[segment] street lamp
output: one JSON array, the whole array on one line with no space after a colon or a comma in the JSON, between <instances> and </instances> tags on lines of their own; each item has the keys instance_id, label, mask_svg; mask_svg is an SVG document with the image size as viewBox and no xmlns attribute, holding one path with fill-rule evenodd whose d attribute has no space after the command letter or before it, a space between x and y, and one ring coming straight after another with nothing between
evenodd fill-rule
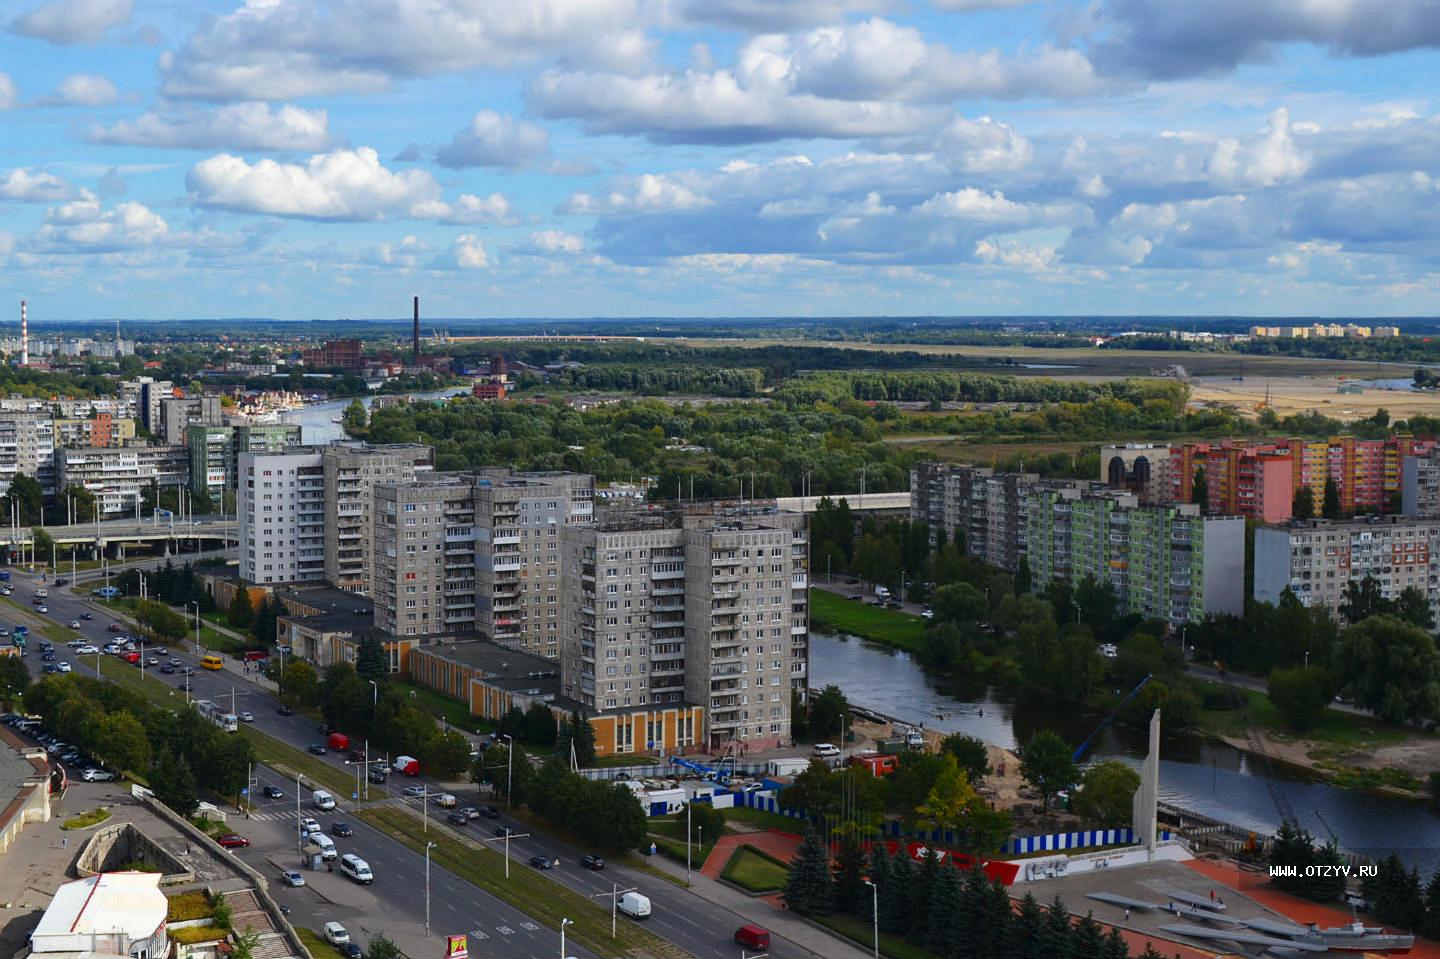
<instances>
[{"instance_id":1,"label":"street lamp","mask_svg":"<svg viewBox=\"0 0 1440 959\"><path fill-rule=\"evenodd\" d=\"M565 936L565 930L568 925L572 924L572 920L563 917L560 926L560 959L566 959Z\"/></svg>"},{"instance_id":2,"label":"street lamp","mask_svg":"<svg viewBox=\"0 0 1440 959\"><path fill-rule=\"evenodd\" d=\"M511 808L512 804L513 780L513 749L514 745L512 736L508 734L502 734L503 738L507 741L508 745L507 766L507 811Z\"/></svg>"},{"instance_id":3,"label":"street lamp","mask_svg":"<svg viewBox=\"0 0 1440 959\"><path fill-rule=\"evenodd\" d=\"M872 889L872 902L873 938L873 955L874 959L879 959L878 920L878 886L871 879L865 878L864 883Z\"/></svg>"},{"instance_id":4,"label":"street lamp","mask_svg":"<svg viewBox=\"0 0 1440 959\"><path fill-rule=\"evenodd\" d=\"M431 840L426 847L425 880L425 936L429 938L430 932L430 852L437 844Z\"/></svg>"},{"instance_id":5,"label":"street lamp","mask_svg":"<svg viewBox=\"0 0 1440 959\"><path fill-rule=\"evenodd\" d=\"M195 654L198 658L202 655L201 648L200 605L198 601L191 601L186 604L187 610L192 604L195 608Z\"/></svg>"}]
</instances>

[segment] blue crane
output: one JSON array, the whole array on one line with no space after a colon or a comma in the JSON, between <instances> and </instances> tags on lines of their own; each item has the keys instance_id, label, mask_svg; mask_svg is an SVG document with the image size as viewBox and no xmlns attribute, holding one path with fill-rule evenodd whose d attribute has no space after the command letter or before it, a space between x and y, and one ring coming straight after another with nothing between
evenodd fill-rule
<instances>
[{"instance_id":1,"label":"blue crane","mask_svg":"<svg viewBox=\"0 0 1440 959\"><path fill-rule=\"evenodd\" d=\"M731 776L731 771L726 770L722 762L718 768L679 757L671 757L670 763L693 771L708 779L712 779L718 784L725 784Z\"/></svg>"},{"instance_id":2,"label":"blue crane","mask_svg":"<svg viewBox=\"0 0 1440 959\"><path fill-rule=\"evenodd\" d=\"M1116 706L1077 748L1072 755L1072 762L1078 763L1093 741L1101 732L1111 724L1121 709L1127 705L1154 676L1148 673Z\"/></svg>"}]
</instances>

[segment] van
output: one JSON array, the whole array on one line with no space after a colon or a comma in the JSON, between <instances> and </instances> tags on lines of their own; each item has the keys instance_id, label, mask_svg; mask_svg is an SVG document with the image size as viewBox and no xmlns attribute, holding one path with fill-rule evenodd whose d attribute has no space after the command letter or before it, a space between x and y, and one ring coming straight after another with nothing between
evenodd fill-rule
<instances>
[{"instance_id":1,"label":"van","mask_svg":"<svg viewBox=\"0 0 1440 959\"><path fill-rule=\"evenodd\" d=\"M37 588L34 592L34 596L37 598L42 599L48 598L48 590L45 588Z\"/></svg>"},{"instance_id":2,"label":"van","mask_svg":"<svg viewBox=\"0 0 1440 959\"><path fill-rule=\"evenodd\" d=\"M346 854L340 858L340 872L355 881L364 884L370 884L374 877L370 867L366 861L353 854Z\"/></svg>"},{"instance_id":3,"label":"van","mask_svg":"<svg viewBox=\"0 0 1440 959\"><path fill-rule=\"evenodd\" d=\"M771 939L769 932L761 927L751 924L747 924L738 928L734 935L734 941L746 949L750 950L769 951Z\"/></svg>"},{"instance_id":4,"label":"van","mask_svg":"<svg viewBox=\"0 0 1440 959\"><path fill-rule=\"evenodd\" d=\"M618 901L616 907L618 911L634 919L641 919L648 918L651 914L651 903L648 897L632 891L622 895Z\"/></svg>"},{"instance_id":5,"label":"van","mask_svg":"<svg viewBox=\"0 0 1440 959\"><path fill-rule=\"evenodd\" d=\"M821 743L813 745L812 754L817 757L824 758L837 757L841 755L841 751L837 746L827 743Z\"/></svg>"},{"instance_id":6,"label":"van","mask_svg":"<svg viewBox=\"0 0 1440 959\"><path fill-rule=\"evenodd\" d=\"M318 809L325 811L330 811L336 809L336 802L333 796L325 789L315 790L312 794L312 804Z\"/></svg>"},{"instance_id":7,"label":"van","mask_svg":"<svg viewBox=\"0 0 1440 959\"><path fill-rule=\"evenodd\" d=\"M221 657L216 655L206 655L201 660L201 665L204 669L211 670L219 670L223 669L223 661Z\"/></svg>"},{"instance_id":8,"label":"van","mask_svg":"<svg viewBox=\"0 0 1440 959\"><path fill-rule=\"evenodd\" d=\"M323 833L316 833L309 836L306 844L317 848L326 862L337 858L338 852L333 841Z\"/></svg>"}]
</instances>

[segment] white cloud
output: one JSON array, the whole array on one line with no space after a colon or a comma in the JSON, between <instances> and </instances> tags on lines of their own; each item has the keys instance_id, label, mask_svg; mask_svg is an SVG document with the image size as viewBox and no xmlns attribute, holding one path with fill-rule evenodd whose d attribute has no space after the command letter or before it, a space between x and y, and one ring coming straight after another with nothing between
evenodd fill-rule
<instances>
[{"instance_id":1,"label":"white cloud","mask_svg":"<svg viewBox=\"0 0 1440 959\"><path fill-rule=\"evenodd\" d=\"M716 24L757 32L781 31L842 21L849 13L882 11L897 5L889 0L685 0L682 7L683 15L691 21Z\"/></svg>"},{"instance_id":2,"label":"white cloud","mask_svg":"<svg viewBox=\"0 0 1440 959\"><path fill-rule=\"evenodd\" d=\"M13 108L18 101L18 91L12 79L8 74L0 72L0 110L7 110Z\"/></svg>"},{"instance_id":3,"label":"white cloud","mask_svg":"<svg viewBox=\"0 0 1440 959\"><path fill-rule=\"evenodd\" d=\"M444 223L459 225L490 224L512 224L519 220L507 198L497 191L486 197L469 194L461 194L454 204L440 204L430 215Z\"/></svg>"},{"instance_id":4,"label":"white cloud","mask_svg":"<svg viewBox=\"0 0 1440 959\"><path fill-rule=\"evenodd\" d=\"M1225 189L1242 189L1258 187L1271 187L1278 183L1302 178L1310 168L1311 158L1297 149L1291 134L1288 111L1281 107L1271 114L1266 135L1245 146L1234 138L1224 138L1217 143L1209 161L1208 170L1212 183Z\"/></svg>"},{"instance_id":5,"label":"white cloud","mask_svg":"<svg viewBox=\"0 0 1440 959\"><path fill-rule=\"evenodd\" d=\"M89 197L86 191L74 187L58 176L47 172L18 168L10 171L0 178L0 199L24 202L55 202Z\"/></svg>"},{"instance_id":6,"label":"white cloud","mask_svg":"<svg viewBox=\"0 0 1440 959\"><path fill-rule=\"evenodd\" d=\"M1028 221L1029 213L1025 206L1008 199L999 190L988 194L971 186L960 190L936 194L920 205L917 211L922 214L946 218L953 218L999 224L1020 224Z\"/></svg>"},{"instance_id":7,"label":"white cloud","mask_svg":"<svg viewBox=\"0 0 1440 959\"><path fill-rule=\"evenodd\" d=\"M438 184L428 172L416 170L394 172L382 166L375 150L363 147L355 150L340 150L312 156L304 166L261 159L252 165L240 157L222 153L197 163L187 175L187 188L193 200L200 205L253 213L326 220L363 221L415 215L416 210L433 215L441 198Z\"/></svg>"},{"instance_id":8,"label":"white cloud","mask_svg":"<svg viewBox=\"0 0 1440 959\"><path fill-rule=\"evenodd\" d=\"M473 234L464 234L456 237L451 246L432 261L431 266L436 269L472 270L487 269L491 264L486 250L478 237Z\"/></svg>"},{"instance_id":9,"label":"white cloud","mask_svg":"<svg viewBox=\"0 0 1440 959\"><path fill-rule=\"evenodd\" d=\"M168 112L147 112L133 120L121 121L109 127L96 127L89 132L88 139L95 143L190 149L279 150L319 151L331 145L327 112L322 109L311 110L289 105L274 107L264 102L250 101L226 105L210 111L188 109Z\"/></svg>"},{"instance_id":10,"label":"white cloud","mask_svg":"<svg viewBox=\"0 0 1440 959\"><path fill-rule=\"evenodd\" d=\"M952 169L968 173L994 173L1020 170L1029 165L1034 155L1032 144L1009 125L985 116L974 121L957 115L924 142L925 147L934 151L939 159Z\"/></svg>"},{"instance_id":11,"label":"white cloud","mask_svg":"<svg viewBox=\"0 0 1440 959\"><path fill-rule=\"evenodd\" d=\"M585 240L580 236L559 230L544 230L530 233L528 247L543 253L578 253L583 251L585 247Z\"/></svg>"},{"instance_id":12,"label":"white cloud","mask_svg":"<svg viewBox=\"0 0 1440 959\"><path fill-rule=\"evenodd\" d=\"M543 156L548 151L549 135L544 128L487 110L481 110L475 114L469 126L456 132L450 144L438 151L436 159L443 166L454 168L491 166L496 167L516 167L528 164Z\"/></svg>"},{"instance_id":13,"label":"white cloud","mask_svg":"<svg viewBox=\"0 0 1440 959\"><path fill-rule=\"evenodd\" d=\"M133 0L51 0L13 19L7 27L13 32L62 45L99 43L111 28L128 23L132 14Z\"/></svg>"},{"instance_id":14,"label":"white cloud","mask_svg":"<svg viewBox=\"0 0 1440 959\"><path fill-rule=\"evenodd\" d=\"M976 259L989 264L1020 268L1029 271L1042 271L1050 269L1057 263L1059 258L1054 248L1041 246L1028 246L1012 241L996 243L989 240L981 240L976 243L974 254Z\"/></svg>"},{"instance_id":15,"label":"white cloud","mask_svg":"<svg viewBox=\"0 0 1440 959\"><path fill-rule=\"evenodd\" d=\"M98 253L119 252L151 246L165 239L169 229L165 221L146 206L135 202L123 202L108 210L103 209L97 199L87 199L65 204L50 211L45 223L30 239L27 245L39 252L56 253Z\"/></svg>"},{"instance_id":16,"label":"white cloud","mask_svg":"<svg viewBox=\"0 0 1440 959\"><path fill-rule=\"evenodd\" d=\"M375 265L408 268L414 268L420 265L422 259L432 253L432 248L429 244L413 235L407 235L397 243L382 243L366 252L362 259Z\"/></svg>"},{"instance_id":17,"label":"white cloud","mask_svg":"<svg viewBox=\"0 0 1440 959\"><path fill-rule=\"evenodd\" d=\"M67 105L93 107L104 106L115 102L119 96L119 92L114 83L104 76L89 74L73 74L63 79L52 96L41 102L54 105Z\"/></svg>"},{"instance_id":18,"label":"white cloud","mask_svg":"<svg viewBox=\"0 0 1440 959\"><path fill-rule=\"evenodd\" d=\"M1036 0L929 0L930 5L942 10L957 11L968 11L992 9L1002 9L1028 5Z\"/></svg>"},{"instance_id":19,"label":"white cloud","mask_svg":"<svg viewBox=\"0 0 1440 959\"><path fill-rule=\"evenodd\" d=\"M599 195L583 192L574 193L562 208L562 212L576 214L651 213L665 211L682 211L697 210L710 204L709 200L697 194L689 188L664 175L644 174L607 193Z\"/></svg>"},{"instance_id":20,"label":"white cloud","mask_svg":"<svg viewBox=\"0 0 1440 959\"><path fill-rule=\"evenodd\" d=\"M403 3L392 0L251 0L229 15L209 19L174 52L161 57L162 90L167 96L220 100L282 100L345 92L373 93L388 88L394 79L516 66L557 52L578 63L608 62L615 67L645 54L648 44L640 30L644 23L641 0L528 0L522 3L482 2L478 0L429 0Z\"/></svg>"}]
</instances>

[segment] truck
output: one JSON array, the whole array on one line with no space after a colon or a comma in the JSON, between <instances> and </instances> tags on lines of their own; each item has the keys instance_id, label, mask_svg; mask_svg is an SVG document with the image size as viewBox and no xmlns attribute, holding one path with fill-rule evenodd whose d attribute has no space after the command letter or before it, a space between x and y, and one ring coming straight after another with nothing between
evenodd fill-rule
<instances>
[{"instance_id":1,"label":"truck","mask_svg":"<svg viewBox=\"0 0 1440 959\"><path fill-rule=\"evenodd\" d=\"M769 760L766 765L766 771L769 776L781 777L797 775L803 772L808 768L810 760L802 757Z\"/></svg>"},{"instance_id":2,"label":"truck","mask_svg":"<svg viewBox=\"0 0 1440 959\"><path fill-rule=\"evenodd\" d=\"M199 700L194 703L200 715L228 733L238 732L238 719L237 715L208 700Z\"/></svg>"},{"instance_id":3,"label":"truck","mask_svg":"<svg viewBox=\"0 0 1440 959\"><path fill-rule=\"evenodd\" d=\"M345 734L337 732L331 732L327 738L327 744L331 750L338 752L342 752L349 749L350 745L350 738Z\"/></svg>"},{"instance_id":4,"label":"truck","mask_svg":"<svg viewBox=\"0 0 1440 959\"><path fill-rule=\"evenodd\" d=\"M326 790L322 789L313 790L312 797L312 805L323 811L330 811L336 809L336 802L332 794Z\"/></svg>"},{"instance_id":5,"label":"truck","mask_svg":"<svg viewBox=\"0 0 1440 959\"><path fill-rule=\"evenodd\" d=\"M895 755L867 751L851 757L850 761L852 766L863 766L876 778L892 774L898 770L899 762Z\"/></svg>"},{"instance_id":6,"label":"truck","mask_svg":"<svg viewBox=\"0 0 1440 959\"><path fill-rule=\"evenodd\" d=\"M888 588L884 586L878 585L874 588L874 595L881 600L885 600L890 598L890 592Z\"/></svg>"},{"instance_id":7,"label":"truck","mask_svg":"<svg viewBox=\"0 0 1440 959\"><path fill-rule=\"evenodd\" d=\"M392 768L398 773L409 776L418 776L420 773L420 765L419 760L413 757L401 755L397 757L392 764Z\"/></svg>"}]
</instances>

